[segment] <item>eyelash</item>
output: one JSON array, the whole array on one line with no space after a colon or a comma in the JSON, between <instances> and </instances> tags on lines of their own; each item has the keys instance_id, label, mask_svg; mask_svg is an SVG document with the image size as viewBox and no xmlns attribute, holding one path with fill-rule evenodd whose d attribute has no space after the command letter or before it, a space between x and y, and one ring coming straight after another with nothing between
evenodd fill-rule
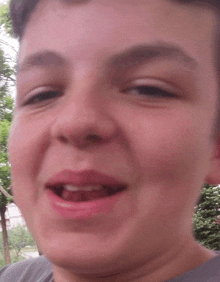
<instances>
[{"instance_id":1,"label":"eyelash","mask_svg":"<svg viewBox=\"0 0 220 282\"><path fill-rule=\"evenodd\" d=\"M34 104L42 103L46 101L47 100L53 99L54 98L58 96L61 96L61 93L59 91L55 91L51 90L49 91L45 91L41 93L35 95L27 100L24 104L24 106Z\"/></svg>"},{"instance_id":2,"label":"eyelash","mask_svg":"<svg viewBox=\"0 0 220 282\"><path fill-rule=\"evenodd\" d=\"M172 98L174 98L177 96L171 92L168 91L156 86L153 86L141 85L139 86L131 87L121 92L126 93L127 93L131 92L130 96L131 95L142 96L150 97L152 99ZM46 91L35 95L29 99L24 103L24 106L29 105L31 105L45 102L46 101L58 97L56 96L61 96L61 92L57 91L49 90L51 91ZM137 93L132 93L132 92L139 92Z\"/></svg>"},{"instance_id":3,"label":"eyelash","mask_svg":"<svg viewBox=\"0 0 220 282\"><path fill-rule=\"evenodd\" d=\"M138 92L139 92L138 94L134 93L131 93L131 95L142 96L147 96L153 99L171 98L175 98L176 96L175 94L170 91L170 92L162 88L155 86L139 85L141 86L138 86L132 87L122 92L128 93L133 91Z\"/></svg>"}]
</instances>

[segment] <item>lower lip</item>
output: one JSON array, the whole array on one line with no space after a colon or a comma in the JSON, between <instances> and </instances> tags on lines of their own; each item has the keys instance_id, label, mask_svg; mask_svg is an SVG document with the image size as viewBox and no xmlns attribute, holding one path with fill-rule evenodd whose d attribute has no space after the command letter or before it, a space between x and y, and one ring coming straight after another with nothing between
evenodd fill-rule
<instances>
[{"instance_id":1,"label":"lower lip","mask_svg":"<svg viewBox=\"0 0 220 282\"><path fill-rule=\"evenodd\" d=\"M110 213L113 209L115 205L120 199L123 194L124 194L123 191L116 194L112 196L107 197L92 201L78 202L74 202L66 201L61 198L54 193L53 191L49 190L48 189L47 194L47 195L51 204L52 208L57 212L63 217L65 218L69 218L84 219L103 214L108 213Z\"/></svg>"}]
</instances>

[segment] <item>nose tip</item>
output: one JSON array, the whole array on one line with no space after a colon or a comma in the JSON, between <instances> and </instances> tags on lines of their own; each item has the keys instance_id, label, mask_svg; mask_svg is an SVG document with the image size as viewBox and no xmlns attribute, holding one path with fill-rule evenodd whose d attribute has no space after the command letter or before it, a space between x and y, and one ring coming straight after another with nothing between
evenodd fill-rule
<instances>
[{"instance_id":1,"label":"nose tip","mask_svg":"<svg viewBox=\"0 0 220 282\"><path fill-rule=\"evenodd\" d=\"M64 144L73 144L79 148L84 148L92 145L96 145L105 143L111 140L111 135L107 135L109 136L103 134L89 133L83 132L85 133L78 133L77 135L75 131L74 135L70 133L70 134L66 132L63 132L57 136L58 141ZM116 135L117 134L113 135L116 136Z\"/></svg>"},{"instance_id":2,"label":"nose tip","mask_svg":"<svg viewBox=\"0 0 220 282\"><path fill-rule=\"evenodd\" d=\"M82 148L89 146L101 144L108 142L114 138L117 134L117 127L115 121L105 112L97 107L93 106L83 106L77 103L77 105L74 103L64 107L60 113L56 115L55 119L51 128L51 135L53 139L57 140L63 144L69 144Z\"/></svg>"}]
</instances>

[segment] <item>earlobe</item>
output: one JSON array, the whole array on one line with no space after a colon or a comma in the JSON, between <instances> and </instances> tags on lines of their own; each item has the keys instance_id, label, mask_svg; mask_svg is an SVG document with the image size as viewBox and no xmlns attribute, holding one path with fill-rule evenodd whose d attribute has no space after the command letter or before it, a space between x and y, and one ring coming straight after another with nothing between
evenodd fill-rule
<instances>
[{"instance_id":1,"label":"earlobe","mask_svg":"<svg viewBox=\"0 0 220 282\"><path fill-rule=\"evenodd\" d=\"M214 185L220 184L220 133L219 135L216 139L215 143L215 147L213 151L213 155L210 161L210 168L208 173L206 177L205 178L205 182L209 184Z\"/></svg>"}]
</instances>

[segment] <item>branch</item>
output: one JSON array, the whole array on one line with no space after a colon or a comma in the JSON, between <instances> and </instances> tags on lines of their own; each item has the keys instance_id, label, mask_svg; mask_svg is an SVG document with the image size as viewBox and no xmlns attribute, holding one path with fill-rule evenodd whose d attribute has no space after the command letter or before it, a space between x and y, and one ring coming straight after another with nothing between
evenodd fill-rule
<instances>
[{"instance_id":1,"label":"branch","mask_svg":"<svg viewBox=\"0 0 220 282\"><path fill-rule=\"evenodd\" d=\"M4 53L4 58L6 63L14 62L12 63L16 64L17 62L18 61L10 56L5 56L5 55Z\"/></svg>"},{"instance_id":2,"label":"branch","mask_svg":"<svg viewBox=\"0 0 220 282\"><path fill-rule=\"evenodd\" d=\"M15 85L16 87L16 79L15 79L10 76L11 77L7 77L7 80L11 80Z\"/></svg>"},{"instance_id":3,"label":"branch","mask_svg":"<svg viewBox=\"0 0 220 282\"><path fill-rule=\"evenodd\" d=\"M15 83L16 83L16 79L15 79L10 76L9 78L8 76L8 79L14 82Z\"/></svg>"},{"instance_id":4,"label":"branch","mask_svg":"<svg viewBox=\"0 0 220 282\"><path fill-rule=\"evenodd\" d=\"M5 196L5 197L9 198L8 197L12 198L10 197L14 198L0 185L0 190ZM11 186L8 188L11 189Z\"/></svg>"},{"instance_id":5,"label":"branch","mask_svg":"<svg viewBox=\"0 0 220 282\"><path fill-rule=\"evenodd\" d=\"M4 44L11 48L17 55L18 53L19 52L15 49L17 48L15 48L4 40L0 39L0 43Z\"/></svg>"}]
</instances>

